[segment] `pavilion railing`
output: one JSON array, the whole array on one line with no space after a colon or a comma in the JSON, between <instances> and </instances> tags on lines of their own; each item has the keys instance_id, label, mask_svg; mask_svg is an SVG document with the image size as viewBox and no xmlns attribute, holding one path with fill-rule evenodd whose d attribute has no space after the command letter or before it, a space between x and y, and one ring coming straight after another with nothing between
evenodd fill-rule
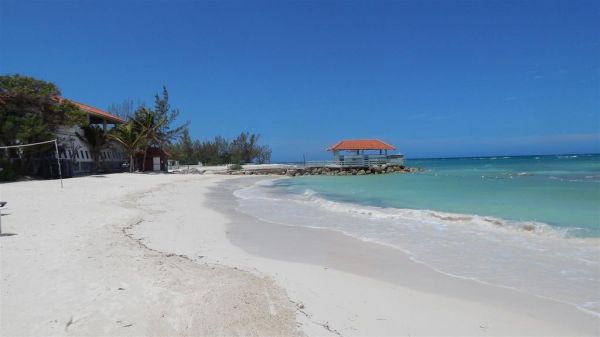
<instances>
[{"instance_id":1,"label":"pavilion railing","mask_svg":"<svg viewBox=\"0 0 600 337\"><path fill-rule=\"evenodd\" d=\"M378 166L389 164L391 161L386 158L347 158L344 160L318 161L306 161L306 168L315 167L321 167L344 168L360 168Z\"/></svg>"}]
</instances>

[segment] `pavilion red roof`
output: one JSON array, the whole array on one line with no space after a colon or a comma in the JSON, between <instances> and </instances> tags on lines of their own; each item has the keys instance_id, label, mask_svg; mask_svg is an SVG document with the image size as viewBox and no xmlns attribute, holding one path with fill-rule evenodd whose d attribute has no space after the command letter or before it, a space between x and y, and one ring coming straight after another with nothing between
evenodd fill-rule
<instances>
[{"instance_id":1,"label":"pavilion red roof","mask_svg":"<svg viewBox=\"0 0 600 337\"><path fill-rule=\"evenodd\" d=\"M119 117L111 114L98 108L81 103L75 101L71 99L67 99L62 97L57 97L58 101L62 103L62 100L66 100L72 103L82 110L90 114L113 122L120 123L124 123L125 121Z\"/></svg>"},{"instance_id":2,"label":"pavilion red roof","mask_svg":"<svg viewBox=\"0 0 600 337\"><path fill-rule=\"evenodd\" d=\"M335 144L331 146L327 149L328 151L351 150L396 150L393 146L382 141L377 139L359 139L357 140L342 140Z\"/></svg>"}]
</instances>

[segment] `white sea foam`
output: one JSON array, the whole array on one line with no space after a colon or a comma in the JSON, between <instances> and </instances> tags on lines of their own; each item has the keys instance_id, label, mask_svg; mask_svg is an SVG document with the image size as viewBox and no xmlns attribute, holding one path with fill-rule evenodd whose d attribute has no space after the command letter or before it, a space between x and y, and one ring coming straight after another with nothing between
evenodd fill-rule
<instances>
[{"instance_id":1,"label":"white sea foam","mask_svg":"<svg viewBox=\"0 0 600 337\"><path fill-rule=\"evenodd\" d=\"M571 304L583 311L595 315L599 313L600 294L596 291L600 281L600 248L596 241L568 237L567 230L560 230L543 223L528 221L511 221L494 217L423 210L375 207L326 199L312 190L306 190L302 193L287 193L268 180L234 192L240 201L239 210L266 221L281 224L334 230L364 241L372 242L399 249L408 254L414 260L447 275L513 289Z\"/></svg>"},{"instance_id":2,"label":"white sea foam","mask_svg":"<svg viewBox=\"0 0 600 337\"><path fill-rule=\"evenodd\" d=\"M327 210L372 218L396 220L406 220L419 221L431 223L450 223L455 225L472 226L479 226L491 230L517 231L521 233L559 237L564 238L568 232L568 228L558 229L542 222L528 221L510 221L495 217L466 214L443 212L431 210L422 210L395 208L386 208L374 206L367 206L351 203L333 201L321 197L314 191L308 189L302 194L305 198L304 202L309 202Z\"/></svg>"}]
</instances>

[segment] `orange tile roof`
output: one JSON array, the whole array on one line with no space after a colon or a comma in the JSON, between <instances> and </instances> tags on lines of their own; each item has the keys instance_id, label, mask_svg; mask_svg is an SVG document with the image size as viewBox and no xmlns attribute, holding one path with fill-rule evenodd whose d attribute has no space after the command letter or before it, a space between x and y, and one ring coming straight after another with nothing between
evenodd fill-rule
<instances>
[{"instance_id":1,"label":"orange tile roof","mask_svg":"<svg viewBox=\"0 0 600 337\"><path fill-rule=\"evenodd\" d=\"M377 139L362 139L358 140L343 140L331 146L327 149L328 151L351 150L396 150L393 146L386 143Z\"/></svg>"},{"instance_id":2,"label":"orange tile roof","mask_svg":"<svg viewBox=\"0 0 600 337\"><path fill-rule=\"evenodd\" d=\"M107 112L91 106L74 101L70 99L67 100L79 107L80 109L98 117L104 118L107 120L119 123L124 123L125 121L119 117L111 114Z\"/></svg>"},{"instance_id":3,"label":"orange tile roof","mask_svg":"<svg viewBox=\"0 0 600 337\"><path fill-rule=\"evenodd\" d=\"M90 114L101 118L105 118L106 120L118 123L124 123L125 121L119 117L97 108L81 103L75 101L71 99L67 99L62 97L55 97L60 102L66 100L72 103L82 110Z\"/></svg>"}]
</instances>

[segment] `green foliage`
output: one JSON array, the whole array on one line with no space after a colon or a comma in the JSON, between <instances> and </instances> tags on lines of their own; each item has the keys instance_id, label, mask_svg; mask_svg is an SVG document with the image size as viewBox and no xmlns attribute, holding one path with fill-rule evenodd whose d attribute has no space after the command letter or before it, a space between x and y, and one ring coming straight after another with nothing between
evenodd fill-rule
<instances>
[{"instance_id":1,"label":"green foliage","mask_svg":"<svg viewBox=\"0 0 600 337\"><path fill-rule=\"evenodd\" d=\"M127 101L119 106L115 105L111 109L119 111L122 116L126 116L127 122L116 127L106 134L101 126L87 125L86 114L75 105L67 100L60 98L60 91L54 84L25 76L15 75L0 76L0 145L12 145L51 140L60 126L70 127L76 125L82 126L82 133L76 136L89 145L93 159L97 162L101 151L111 141L119 143L129 155L130 170L134 170L134 155L141 150L146 154L148 147L157 147L164 150L170 149L174 158L185 164L195 164L200 161L206 164L241 164L251 162L264 163L270 161L271 151L267 146L258 145L259 135L244 132L231 141L221 137L216 137L212 140L203 142L192 140L187 129L189 122L176 126L175 122L179 115L179 110L170 106L168 90L164 87L161 93L155 95L154 105L152 109L141 106L133 112L133 102ZM22 163L27 163L29 149L22 149L18 154ZM3 176L10 176L15 170L11 168L4 171ZM5 160L7 151L0 151L0 161ZM38 154L51 148L38 150Z\"/></svg>"},{"instance_id":2,"label":"green foliage","mask_svg":"<svg viewBox=\"0 0 600 337\"><path fill-rule=\"evenodd\" d=\"M271 149L265 145L262 146L258 145L259 135L244 132L234 139L230 141L220 136L216 137L212 140L201 142L197 140L193 142L186 131L178 143L172 145L170 148L173 158L185 164L201 162L206 165L241 164L254 162L259 163L265 163L269 162L271 155Z\"/></svg>"},{"instance_id":3,"label":"green foliage","mask_svg":"<svg viewBox=\"0 0 600 337\"><path fill-rule=\"evenodd\" d=\"M129 122L120 125L110 131L108 135L108 139L116 142L120 144L129 156L129 167L131 173L134 169L134 156L136 151L144 140L144 135L140 133L138 129L133 121L127 121Z\"/></svg>"},{"instance_id":4,"label":"green foliage","mask_svg":"<svg viewBox=\"0 0 600 337\"><path fill-rule=\"evenodd\" d=\"M146 171L146 162L147 150L149 146L155 146L162 148L164 143L163 134L160 130L167 124L167 120L163 115L158 113L155 111L147 109L142 106L136 110L132 119L133 122L142 138L140 145L143 149L142 171Z\"/></svg>"},{"instance_id":5,"label":"green foliage","mask_svg":"<svg viewBox=\"0 0 600 337\"><path fill-rule=\"evenodd\" d=\"M85 119L85 114L70 102L60 99L60 91L54 84L29 77L17 75L2 75L0 79L0 145L14 145L20 143L27 143L50 140L58 127L62 125L70 126L83 123Z\"/></svg>"},{"instance_id":6,"label":"green foliage","mask_svg":"<svg viewBox=\"0 0 600 337\"><path fill-rule=\"evenodd\" d=\"M27 114L19 118L16 116L7 116L10 122L7 126L11 129L7 132L14 132L14 139L19 140L23 143L27 143L51 139L52 138L52 134L47 125L39 115L31 114ZM3 131L8 128L2 128Z\"/></svg>"},{"instance_id":7,"label":"green foliage","mask_svg":"<svg viewBox=\"0 0 600 337\"><path fill-rule=\"evenodd\" d=\"M183 132L180 141L176 145L171 147L172 156L178 160L184 165L193 165L197 164L198 160L197 155L195 151L194 143L189 135L187 128Z\"/></svg>"},{"instance_id":8,"label":"green foliage","mask_svg":"<svg viewBox=\"0 0 600 337\"><path fill-rule=\"evenodd\" d=\"M160 146L163 142L162 134L160 130L164 127L167 122L167 120L155 112L144 107L140 107L135 111L134 115L131 119L139 133L143 135L142 142L144 146L155 145Z\"/></svg>"},{"instance_id":9,"label":"green foliage","mask_svg":"<svg viewBox=\"0 0 600 337\"><path fill-rule=\"evenodd\" d=\"M190 122L188 121L178 127L173 125L179 115L179 110L170 106L169 101L169 95L167 89L163 86L162 95L155 94L155 101L154 108L151 112L156 122L161 124L156 128L156 139L161 149L169 145L181 136L184 130L186 130Z\"/></svg>"},{"instance_id":10,"label":"green foliage","mask_svg":"<svg viewBox=\"0 0 600 337\"><path fill-rule=\"evenodd\" d=\"M60 126L71 126L84 123L86 119L86 114L76 106L68 101L61 98L59 89L52 83L25 76L15 75L1 75L0 80L0 146L6 146L46 141L55 138L55 133ZM37 148L24 148L19 150L13 149L6 151L0 151L0 160L15 160L20 163L11 171L23 174L33 169L32 160L33 155L53 154L52 147L39 147Z\"/></svg>"},{"instance_id":11,"label":"green foliage","mask_svg":"<svg viewBox=\"0 0 600 337\"><path fill-rule=\"evenodd\" d=\"M242 169L242 165L238 163L234 163L229 166L229 169L234 171L238 171Z\"/></svg>"},{"instance_id":12,"label":"green foliage","mask_svg":"<svg viewBox=\"0 0 600 337\"><path fill-rule=\"evenodd\" d=\"M107 135L104 131L103 127L96 125L90 125L81 127L82 131L83 131L83 135L76 133L77 137L87 143L91 149L92 153L97 153L107 145Z\"/></svg>"},{"instance_id":13,"label":"green foliage","mask_svg":"<svg viewBox=\"0 0 600 337\"><path fill-rule=\"evenodd\" d=\"M53 109L53 115L56 119L51 123L48 124L52 126L53 130L58 126L64 125L65 126L72 126L77 125L82 126L87 124L87 116L85 112L84 112L71 102L67 100L63 100L56 106L51 106L51 109Z\"/></svg>"},{"instance_id":14,"label":"green foliage","mask_svg":"<svg viewBox=\"0 0 600 337\"><path fill-rule=\"evenodd\" d=\"M116 134L121 134L118 138L125 140L131 144L135 137L135 146L129 150L132 159L136 150L142 150L144 154L142 162L145 166L148 147L156 147L164 150L186 130L188 122L178 126L173 125L179 114L179 110L170 108L169 99L167 88L163 87L162 95L156 94L154 108L150 109L143 106L138 107L130 116L128 113L128 121L131 125L116 131ZM130 169L133 169L133 160L131 160ZM128 135L123 139L123 133ZM141 171L146 169L142 166Z\"/></svg>"},{"instance_id":15,"label":"green foliage","mask_svg":"<svg viewBox=\"0 0 600 337\"><path fill-rule=\"evenodd\" d=\"M3 170L0 170L0 181L11 181L15 180L17 176L17 172L13 166L7 161L3 162L0 162L0 168Z\"/></svg>"}]
</instances>

